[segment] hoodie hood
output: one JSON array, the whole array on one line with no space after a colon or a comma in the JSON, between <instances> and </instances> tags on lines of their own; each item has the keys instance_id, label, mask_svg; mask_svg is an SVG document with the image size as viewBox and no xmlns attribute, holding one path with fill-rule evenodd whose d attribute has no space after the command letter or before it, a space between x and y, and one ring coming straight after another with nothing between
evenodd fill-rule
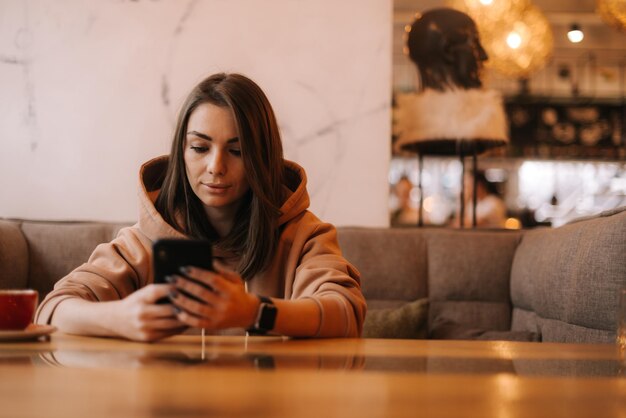
<instances>
[{"instance_id":1,"label":"hoodie hood","mask_svg":"<svg viewBox=\"0 0 626 418\"><path fill-rule=\"evenodd\" d=\"M176 230L165 221L155 207L155 203L164 179L168 162L168 156L163 156L152 159L143 164L140 170L139 177L138 199L139 201L139 227L145 233L147 237L153 241L160 238L184 238L185 235Z\"/></svg>"},{"instance_id":2,"label":"hoodie hood","mask_svg":"<svg viewBox=\"0 0 626 418\"><path fill-rule=\"evenodd\" d=\"M304 169L299 165L291 161L284 160L285 168L284 174L283 203L281 207L281 215L278 224L281 226L293 219L307 210L310 204L310 200L306 188L307 178Z\"/></svg>"},{"instance_id":3,"label":"hoodie hood","mask_svg":"<svg viewBox=\"0 0 626 418\"><path fill-rule=\"evenodd\" d=\"M167 237L172 238L184 238L185 235L177 231L165 221L154 206L164 179L168 163L168 156L161 156L144 163L140 169L138 194L139 206L139 226L151 240ZM278 223L281 226L303 213L308 209L310 201L306 186L307 180L304 168L293 162L284 159L284 170L283 203L280 208L281 212Z\"/></svg>"}]
</instances>

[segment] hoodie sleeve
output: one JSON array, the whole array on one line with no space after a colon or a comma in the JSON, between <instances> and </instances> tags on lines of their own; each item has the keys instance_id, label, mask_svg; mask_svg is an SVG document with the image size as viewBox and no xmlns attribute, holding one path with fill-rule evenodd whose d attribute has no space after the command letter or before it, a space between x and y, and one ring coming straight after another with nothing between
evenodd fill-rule
<instances>
[{"instance_id":1,"label":"hoodie sleeve","mask_svg":"<svg viewBox=\"0 0 626 418\"><path fill-rule=\"evenodd\" d=\"M59 303L68 298L79 298L90 301L108 301L122 299L149 282L149 277L152 273L151 264L151 241L134 227L129 227L121 230L115 239L109 243L101 244L97 246L88 261L57 282L54 286L54 290L47 295L38 308L35 321L41 324L46 324L50 322L55 310Z\"/></svg>"},{"instance_id":2,"label":"hoodie sleeve","mask_svg":"<svg viewBox=\"0 0 626 418\"><path fill-rule=\"evenodd\" d=\"M331 224L319 222L306 234L301 227L298 235L303 238L299 246L295 241L295 247L300 248L300 256L294 279L291 298L295 299L305 297L313 299L319 306L321 315L317 337L360 337L366 312L366 302L360 288L360 272L342 256L337 240L336 229Z\"/></svg>"}]
</instances>

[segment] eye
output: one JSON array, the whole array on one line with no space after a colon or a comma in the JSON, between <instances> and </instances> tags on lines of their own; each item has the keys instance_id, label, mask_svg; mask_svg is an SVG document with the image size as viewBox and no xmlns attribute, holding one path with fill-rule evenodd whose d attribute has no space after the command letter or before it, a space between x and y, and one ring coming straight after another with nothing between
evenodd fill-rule
<instances>
[{"instance_id":1,"label":"eye","mask_svg":"<svg viewBox=\"0 0 626 418\"><path fill-rule=\"evenodd\" d=\"M239 149L230 149L229 151L232 155L237 156L241 156L241 150Z\"/></svg>"},{"instance_id":2,"label":"eye","mask_svg":"<svg viewBox=\"0 0 626 418\"><path fill-rule=\"evenodd\" d=\"M208 147L202 146L190 146L190 149L199 154L205 153L208 149Z\"/></svg>"}]
</instances>

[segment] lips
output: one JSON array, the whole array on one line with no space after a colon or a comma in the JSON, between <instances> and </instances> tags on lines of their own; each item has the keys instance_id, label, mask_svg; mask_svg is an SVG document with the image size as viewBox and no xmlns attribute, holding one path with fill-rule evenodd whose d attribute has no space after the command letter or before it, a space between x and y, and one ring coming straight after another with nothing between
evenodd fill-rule
<instances>
[{"instance_id":1,"label":"lips","mask_svg":"<svg viewBox=\"0 0 626 418\"><path fill-rule=\"evenodd\" d=\"M229 185L220 183L201 183L203 187L207 189L209 193L216 194L224 194L230 187Z\"/></svg>"}]
</instances>

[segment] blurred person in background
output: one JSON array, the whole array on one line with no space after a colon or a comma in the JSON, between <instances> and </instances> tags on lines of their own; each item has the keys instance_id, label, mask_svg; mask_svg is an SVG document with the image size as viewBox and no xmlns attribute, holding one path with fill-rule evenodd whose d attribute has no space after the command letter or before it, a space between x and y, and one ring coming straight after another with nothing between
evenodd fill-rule
<instances>
[{"instance_id":1,"label":"blurred person in background","mask_svg":"<svg viewBox=\"0 0 626 418\"><path fill-rule=\"evenodd\" d=\"M483 228L504 228L507 217L507 208L495 184L487 180L484 172L476 172L476 193L477 197L476 206L476 227ZM465 202L464 227L471 227L473 220L473 192L474 182L471 174L467 173L464 177L464 196ZM459 213L458 211L452 222L452 226L459 227L460 223Z\"/></svg>"},{"instance_id":2,"label":"blurred person in background","mask_svg":"<svg viewBox=\"0 0 626 418\"><path fill-rule=\"evenodd\" d=\"M391 214L391 227L412 226L417 226L419 216L417 208L411 204L411 193L415 186L413 184L408 177L404 176L398 180L393 189L397 200L397 207Z\"/></svg>"}]
</instances>

